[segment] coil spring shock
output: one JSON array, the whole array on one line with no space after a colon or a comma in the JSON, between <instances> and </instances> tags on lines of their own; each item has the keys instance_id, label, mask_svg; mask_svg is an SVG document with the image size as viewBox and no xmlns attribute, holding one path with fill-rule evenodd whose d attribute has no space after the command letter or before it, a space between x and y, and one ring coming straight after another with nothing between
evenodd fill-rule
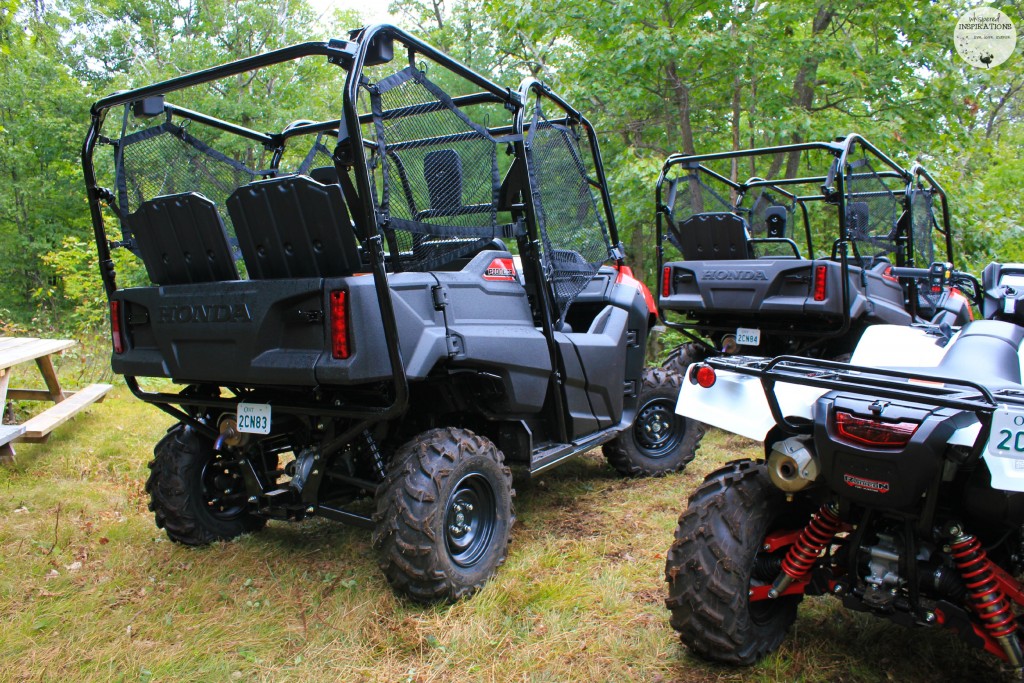
<instances>
[{"instance_id":1,"label":"coil spring shock","mask_svg":"<svg viewBox=\"0 0 1024 683\"><path fill-rule=\"evenodd\" d=\"M1009 602L997 584L991 562L977 538L953 526L951 530L950 553L966 587L972 607L989 635L998 642L1006 654L1010 663L1019 668L1024 664L1024 655L1016 635L1017 623Z\"/></svg>"},{"instance_id":2,"label":"coil spring shock","mask_svg":"<svg viewBox=\"0 0 1024 683\"><path fill-rule=\"evenodd\" d=\"M830 502L822 505L818 512L812 518L788 552L782 562L781 572L777 577L768 592L769 598L776 598L783 593L791 583L804 577L813 567L822 552L829 545L842 524L838 516L838 511L834 503Z\"/></svg>"}]
</instances>

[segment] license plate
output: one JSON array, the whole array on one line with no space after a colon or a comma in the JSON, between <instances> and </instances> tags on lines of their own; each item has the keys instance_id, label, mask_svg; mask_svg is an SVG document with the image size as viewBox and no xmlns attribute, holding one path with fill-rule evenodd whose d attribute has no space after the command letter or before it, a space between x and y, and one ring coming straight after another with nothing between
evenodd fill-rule
<instances>
[{"instance_id":1,"label":"license plate","mask_svg":"<svg viewBox=\"0 0 1024 683\"><path fill-rule=\"evenodd\" d=\"M268 404L259 404L239 403L237 406L237 425L238 431L243 433L266 434L270 434L271 420L271 406Z\"/></svg>"},{"instance_id":2,"label":"license plate","mask_svg":"<svg viewBox=\"0 0 1024 683\"><path fill-rule=\"evenodd\" d=\"M760 330L757 328L738 328L736 334L736 343L741 345L758 346L760 342Z\"/></svg>"},{"instance_id":3,"label":"license plate","mask_svg":"<svg viewBox=\"0 0 1024 683\"><path fill-rule=\"evenodd\" d=\"M992 415L992 424L989 439L986 447L989 454L1000 457L1009 457L1019 459L1024 459L1024 411L1004 406L1000 406Z\"/></svg>"}]
</instances>

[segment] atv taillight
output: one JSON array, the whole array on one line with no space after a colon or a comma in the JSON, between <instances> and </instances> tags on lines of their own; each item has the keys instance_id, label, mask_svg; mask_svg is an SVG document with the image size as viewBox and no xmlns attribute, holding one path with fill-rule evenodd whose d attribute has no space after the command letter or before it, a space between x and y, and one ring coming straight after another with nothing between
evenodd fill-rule
<instances>
[{"instance_id":1,"label":"atv taillight","mask_svg":"<svg viewBox=\"0 0 1024 683\"><path fill-rule=\"evenodd\" d=\"M665 298L669 297L671 293L671 284L672 270L670 265L663 268L662 285L662 297Z\"/></svg>"},{"instance_id":2,"label":"atv taillight","mask_svg":"<svg viewBox=\"0 0 1024 683\"><path fill-rule=\"evenodd\" d=\"M837 433L842 438L852 443L878 448L899 448L905 446L919 427L919 423L911 422L885 422L873 419L857 417L850 413L837 410L834 415L834 422Z\"/></svg>"},{"instance_id":3,"label":"atv taillight","mask_svg":"<svg viewBox=\"0 0 1024 683\"><path fill-rule=\"evenodd\" d=\"M814 301L825 301L827 290L827 274L828 270L826 265L819 265L815 267L814 279L813 298Z\"/></svg>"},{"instance_id":4,"label":"atv taillight","mask_svg":"<svg viewBox=\"0 0 1024 683\"><path fill-rule=\"evenodd\" d=\"M704 364L699 364L694 370L691 376L691 381L697 384L703 388L709 388L713 386L717 379L716 372L711 366Z\"/></svg>"},{"instance_id":5,"label":"atv taillight","mask_svg":"<svg viewBox=\"0 0 1024 683\"><path fill-rule=\"evenodd\" d=\"M351 351L349 336L346 295L346 290L332 290L329 295L330 305L330 316L332 355L334 359L346 359L350 357Z\"/></svg>"},{"instance_id":6,"label":"atv taillight","mask_svg":"<svg viewBox=\"0 0 1024 683\"><path fill-rule=\"evenodd\" d=\"M110 304L111 334L112 344L114 352L119 354L124 352L124 338L122 333L120 300L112 300Z\"/></svg>"}]
</instances>

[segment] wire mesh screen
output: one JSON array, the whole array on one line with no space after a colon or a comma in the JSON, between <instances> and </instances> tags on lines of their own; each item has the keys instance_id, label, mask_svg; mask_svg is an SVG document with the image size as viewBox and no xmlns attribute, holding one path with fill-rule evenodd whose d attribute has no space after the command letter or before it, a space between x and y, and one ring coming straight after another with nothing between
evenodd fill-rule
<instances>
[{"instance_id":1,"label":"wire mesh screen","mask_svg":"<svg viewBox=\"0 0 1024 683\"><path fill-rule=\"evenodd\" d=\"M450 97L416 68L409 67L367 87L372 108L375 148L371 161L377 201L392 262L398 268L408 270L433 270L478 250L496 238L514 236L511 226L498 224L497 200L500 183L496 152L498 141L482 126L474 122L452 102Z\"/></svg>"},{"instance_id":2,"label":"wire mesh screen","mask_svg":"<svg viewBox=\"0 0 1024 683\"><path fill-rule=\"evenodd\" d=\"M884 178L875 171L865 153L862 157L849 162L846 180L846 225L848 233L855 243L861 256L877 256L894 254L896 250L897 222L900 212L899 200Z\"/></svg>"},{"instance_id":3,"label":"wire mesh screen","mask_svg":"<svg viewBox=\"0 0 1024 683\"><path fill-rule=\"evenodd\" d=\"M934 255L933 230L937 228L933 204L933 195L931 191L926 189L913 189L911 196L911 203L913 240L915 264L920 267L926 266L934 261Z\"/></svg>"},{"instance_id":4,"label":"wire mesh screen","mask_svg":"<svg viewBox=\"0 0 1024 683\"><path fill-rule=\"evenodd\" d=\"M123 217L138 210L142 203L157 197L195 191L213 201L226 225L231 225L226 210L226 198L238 187L262 175L241 162L218 151L181 125L166 121L160 124L122 137L116 147L116 177L118 214Z\"/></svg>"},{"instance_id":5,"label":"wire mesh screen","mask_svg":"<svg viewBox=\"0 0 1024 683\"><path fill-rule=\"evenodd\" d=\"M696 214L708 212L733 212L734 208L729 200L728 195L714 188L705 182L701 173L694 170L685 175L672 179L669 184L667 200L665 204L669 207L672 213L672 220L677 224ZM724 185L720 190L727 190Z\"/></svg>"},{"instance_id":6,"label":"wire mesh screen","mask_svg":"<svg viewBox=\"0 0 1024 683\"><path fill-rule=\"evenodd\" d=\"M552 287L561 320L574 299L587 285L610 254L610 242L601 207L600 185L591 172L595 167L589 138L581 126L569 125L563 120L552 120L544 115L539 97L526 133L528 162L538 222L543 244L545 273Z\"/></svg>"}]
</instances>

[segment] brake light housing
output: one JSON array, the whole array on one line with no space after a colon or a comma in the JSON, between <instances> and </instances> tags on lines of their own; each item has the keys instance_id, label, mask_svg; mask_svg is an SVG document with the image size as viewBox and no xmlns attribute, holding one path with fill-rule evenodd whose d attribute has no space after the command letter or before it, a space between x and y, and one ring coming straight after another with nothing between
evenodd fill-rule
<instances>
[{"instance_id":1,"label":"brake light housing","mask_svg":"<svg viewBox=\"0 0 1024 683\"><path fill-rule=\"evenodd\" d=\"M343 290L332 290L329 295L330 323L332 358L342 360L347 359L351 356L352 350L347 301L347 292Z\"/></svg>"},{"instance_id":2,"label":"brake light housing","mask_svg":"<svg viewBox=\"0 0 1024 683\"><path fill-rule=\"evenodd\" d=\"M662 279L662 297L667 299L671 294L671 288L672 270L671 266L666 266L663 268Z\"/></svg>"},{"instance_id":3,"label":"brake light housing","mask_svg":"<svg viewBox=\"0 0 1024 683\"><path fill-rule=\"evenodd\" d=\"M817 302L825 301L827 294L827 288L828 270L827 266L823 264L819 264L814 268L813 291L813 300Z\"/></svg>"},{"instance_id":4,"label":"brake light housing","mask_svg":"<svg viewBox=\"0 0 1024 683\"><path fill-rule=\"evenodd\" d=\"M111 336L112 345L114 353L119 354L123 353L125 349L125 339L122 325L121 304L120 300L112 300L109 302L110 312Z\"/></svg>"},{"instance_id":5,"label":"brake light housing","mask_svg":"<svg viewBox=\"0 0 1024 683\"><path fill-rule=\"evenodd\" d=\"M856 445L880 449L899 449L905 447L919 427L921 423L906 421L885 421L880 419L859 417L846 411L836 410L833 417L836 434L840 439Z\"/></svg>"}]
</instances>

